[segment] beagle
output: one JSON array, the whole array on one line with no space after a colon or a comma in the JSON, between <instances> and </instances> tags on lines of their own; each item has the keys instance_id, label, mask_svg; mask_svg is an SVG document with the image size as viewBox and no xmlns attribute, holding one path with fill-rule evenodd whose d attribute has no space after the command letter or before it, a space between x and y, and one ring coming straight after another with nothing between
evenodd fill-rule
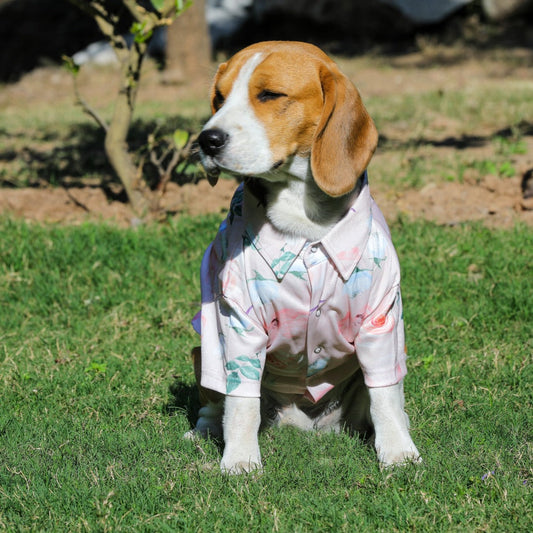
<instances>
[{"instance_id":1,"label":"beagle","mask_svg":"<svg viewBox=\"0 0 533 533\"><path fill-rule=\"evenodd\" d=\"M372 439L381 465L386 466L419 459L419 453L410 436L408 418L404 410L403 378L406 372L399 264L385 220L369 193L366 170L378 143L378 134L356 88L323 51L308 43L260 42L244 49L218 68L211 92L212 115L199 136L200 155L212 186L216 184L220 171L244 178L237 189L227 217L204 256L201 269L202 309L192 323L201 336L201 347L192 351L202 406L196 426L188 435L222 436L225 443L221 466L223 472L240 473L262 468L258 437L260 426L291 425L307 430L356 431Z\"/></svg>"}]
</instances>

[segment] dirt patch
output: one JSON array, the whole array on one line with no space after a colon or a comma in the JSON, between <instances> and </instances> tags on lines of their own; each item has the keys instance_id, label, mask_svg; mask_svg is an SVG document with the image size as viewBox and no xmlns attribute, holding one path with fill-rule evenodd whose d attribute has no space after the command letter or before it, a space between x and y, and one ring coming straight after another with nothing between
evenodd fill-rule
<instances>
[{"instance_id":1,"label":"dirt patch","mask_svg":"<svg viewBox=\"0 0 533 533\"><path fill-rule=\"evenodd\" d=\"M98 222L108 221L123 227L139 224L139 220L125 203L118 201L109 201L102 189L94 187L65 188L56 187L47 189L28 188L0 190L0 212L35 222L78 224L88 221ZM180 186L170 183L160 205L172 216L189 215L201 215L211 213L223 213L228 209L230 201L237 184L231 180L220 180L214 189L203 179L195 185L187 184Z\"/></svg>"},{"instance_id":2,"label":"dirt patch","mask_svg":"<svg viewBox=\"0 0 533 533\"><path fill-rule=\"evenodd\" d=\"M446 183L425 185L421 190L409 190L399 193L378 187L371 187L377 202L389 221L395 220L400 216L412 219L421 218L445 225L454 225L467 221L481 221L489 227L511 227L519 221L533 227L533 198L523 199L519 178L501 179L488 175L481 183L472 184ZM108 200L102 189L91 187L82 188L8 189L0 190L0 213L6 213L29 221L53 223L78 224L87 221L108 221L123 227L135 225L139 222L124 202ZM214 189L204 180L195 185L189 184L181 186L170 183L162 201L162 207L174 216L216 213L222 214L227 211L233 193L237 185L233 180L220 180Z\"/></svg>"},{"instance_id":3,"label":"dirt patch","mask_svg":"<svg viewBox=\"0 0 533 533\"><path fill-rule=\"evenodd\" d=\"M412 219L421 218L444 225L455 225L468 221L481 221L489 227L510 228L518 222L533 226L533 198L524 199L521 190L521 179L517 177L504 179L500 179L494 176L487 176L479 183L431 183L418 190L409 190L403 193L398 193L392 198L385 191L373 194L388 220L394 220L400 216Z\"/></svg>"}]
</instances>

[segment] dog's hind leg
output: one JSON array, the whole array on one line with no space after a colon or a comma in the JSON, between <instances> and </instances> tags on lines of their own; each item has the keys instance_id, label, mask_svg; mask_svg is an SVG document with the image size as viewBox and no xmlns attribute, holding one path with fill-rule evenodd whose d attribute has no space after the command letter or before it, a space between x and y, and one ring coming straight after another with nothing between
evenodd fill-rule
<instances>
[{"instance_id":1,"label":"dog's hind leg","mask_svg":"<svg viewBox=\"0 0 533 533\"><path fill-rule=\"evenodd\" d=\"M313 420L302 411L294 404L291 404L280 409L278 413L275 425L280 426L292 426L306 431L310 431L316 429Z\"/></svg>"},{"instance_id":2,"label":"dog's hind leg","mask_svg":"<svg viewBox=\"0 0 533 533\"><path fill-rule=\"evenodd\" d=\"M222 427L222 422L224 407L224 395L205 388L200 385L201 369L201 352L200 347L195 347L192 351L195 375L199 393L200 407L198 414L198 419L194 428L185 434L185 438L191 439L198 435L217 438L222 437L223 432Z\"/></svg>"},{"instance_id":3,"label":"dog's hind leg","mask_svg":"<svg viewBox=\"0 0 533 533\"><path fill-rule=\"evenodd\" d=\"M218 438L222 437L223 432L222 430L223 402L218 403L209 403L199 409L197 421L195 427L184 435L185 438L193 439L195 436L199 435L205 438L209 437Z\"/></svg>"}]
</instances>

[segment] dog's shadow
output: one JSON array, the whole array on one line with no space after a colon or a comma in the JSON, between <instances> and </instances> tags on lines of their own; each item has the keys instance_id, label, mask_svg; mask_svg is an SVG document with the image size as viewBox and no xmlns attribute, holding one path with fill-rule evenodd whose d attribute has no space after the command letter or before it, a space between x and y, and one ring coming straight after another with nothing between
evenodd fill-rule
<instances>
[{"instance_id":1,"label":"dog's shadow","mask_svg":"<svg viewBox=\"0 0 533 533\"><path fill-rule=\"evenodd\" d=\"M169 400L163 407L163 412L170 416L181 414L185 415L189 423L190 429L194 428L198 411L200 407L198 390L195 384L186 383L183 379L178 377L169 386Z\"/></svg>"},{"instance_id":2,"label":"dog's shadow","mask_svg":"<svg viewBox=\"0 0 533 533\"><path fill-rule=\"evenodd\" d=\"M198 388L195 384L191 384L178 377L169 386L169 401L163 407L163 411L167 416L184 415L188 422L190 431L195 428L198 416L198 412L201 406L199 397ZM221 439L210 436L209 438L222 452L223 442Z\"/></svg>"}]
</instances>

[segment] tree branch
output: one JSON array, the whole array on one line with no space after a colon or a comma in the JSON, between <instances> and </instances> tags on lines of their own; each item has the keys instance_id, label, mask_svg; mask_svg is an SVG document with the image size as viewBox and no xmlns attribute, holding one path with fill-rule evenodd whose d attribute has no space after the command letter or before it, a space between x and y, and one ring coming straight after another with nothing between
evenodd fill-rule
<instances>
[{"instance_id":1,"label":"tree branch","mask_svg":"<svg viewBox=\"0 0 533 533\"><path fill-rule=\"evenodd\" d=\"M109 127L105 120L101 117L99 113L84 99L80 93L76 75L74 75L73 78L74 89L76 98L77 104L81 106L84 112L93 118L97 122L99 126L103 128L106 133L107 133Z\"/></svg>"},{"instance_id":2,"label":"tree branch","mask_svg":"<svg viewBox=\"0 0 533 533\"><path fill-rule=\"evenodd\" d=\"M123 0L123 3L130 13L135 20L139 22L143 22L149 14L147 11L134 0Z\"/></svg>"}]
</instances>

